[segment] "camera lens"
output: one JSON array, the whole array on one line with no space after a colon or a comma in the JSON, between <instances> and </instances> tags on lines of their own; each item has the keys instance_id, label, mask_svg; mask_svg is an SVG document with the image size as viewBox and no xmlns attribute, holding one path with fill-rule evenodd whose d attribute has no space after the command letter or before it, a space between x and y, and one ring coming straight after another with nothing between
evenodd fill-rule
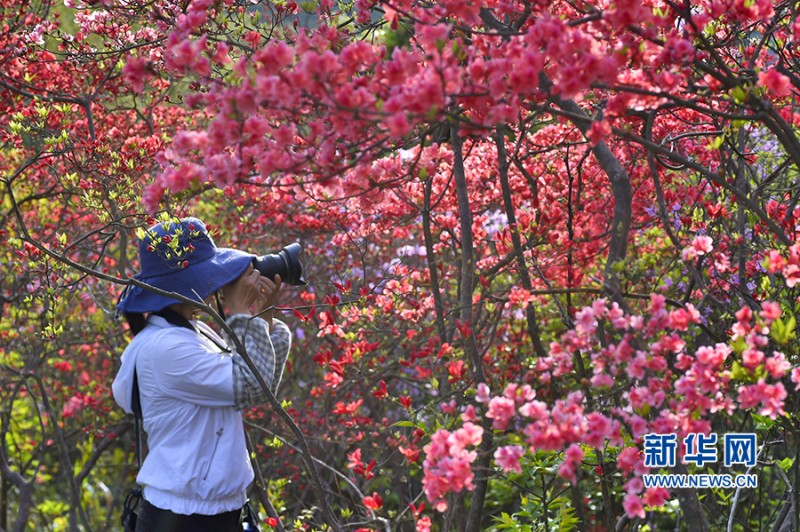
<instances>
[{"instance_id":1,"label":"camera lens","mask_svg":"<svg viewBox=\"0 0 800 532\"><path fill-rule=\"evenodd\" d=\"M306 284L302 277L302 265L299 259L299 255L302 250L302 246L298 243L294 243L284 247L277 253L264 255L254 259L254 267L264 276L273 279L276 274L280 275L282 282L295 286L301 286Z\"/></svg>"}]
</instances>

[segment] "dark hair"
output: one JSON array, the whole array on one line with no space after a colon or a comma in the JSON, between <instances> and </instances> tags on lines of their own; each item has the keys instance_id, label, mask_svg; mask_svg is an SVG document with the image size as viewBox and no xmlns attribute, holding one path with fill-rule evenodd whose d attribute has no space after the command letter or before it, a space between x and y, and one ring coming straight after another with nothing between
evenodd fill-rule
<instances>
[{"instance_id":1,"label":"dark hair","mask_svg":"<svg viewBox=\"0 0 800 532\"><path fill-rule=\"evenodd\" d=\"M147 321L144 313L126 312L125 311L124 315L127 322L130 330L133 337L140 332L145 328Z\"/></svg>"},{"instance_id":2,"label":"dark hair","mask_svg":"<svg viewBox=\"0 0 800 532\"><path fill-rule=\"evenodd\" d=\"M189 320L188 320L170 307L151 313L162 317L172 325L189 329L194 331L195 329ZM124 314L130 330L133 336L135 336L144 329L147 323L147 319L144 313L125 312Z\"/></svg>"}]
</instances>

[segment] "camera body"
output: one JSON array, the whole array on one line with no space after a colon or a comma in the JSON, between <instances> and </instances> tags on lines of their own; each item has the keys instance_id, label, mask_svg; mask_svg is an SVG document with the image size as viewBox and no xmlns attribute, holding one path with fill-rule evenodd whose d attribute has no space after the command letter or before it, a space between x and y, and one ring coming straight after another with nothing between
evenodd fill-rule
<instances>
[{"instance_id":1,"label":"camera body","mask_svg":"<svg viewBox=\"0 0 800 532\"><path fill-rule=\"evenodd\" d=\"M283 283L287 283L294 286L302 286L307 283L302 279L303 270L299 257L303 247L298 243L293 243L284 247L277 253L260 256L255 258L253 262L254 268L259 271L261 275L273 279L276 274L280 276Z\"/></svg>"}]
</instances>

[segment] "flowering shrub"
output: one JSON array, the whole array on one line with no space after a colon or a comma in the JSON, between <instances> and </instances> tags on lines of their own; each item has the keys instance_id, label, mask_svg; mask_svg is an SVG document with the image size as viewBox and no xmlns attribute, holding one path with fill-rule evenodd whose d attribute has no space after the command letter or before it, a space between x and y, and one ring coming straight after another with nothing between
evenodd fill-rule
<instances>
[{"instance_id":1,"label":"flowering shrub","mask_svg":"<svg viewBox=\"0 0 800 532\"><path fill-rule=\"evenodd\" d=\"M263 495L276 509L265 523L276 529L357 529L478 530L675 528L678 520L698 529L780 527L798 486L796 423L798 368L795 321L800 273L798 171L800 164L798 77L800 19L792 2L705 0L701 2L518 2L383 0L242 3L231 0L10 2L0 4L0 159L3 211L0 217L0 341L1 470L10 495L3 515L38 529L101 529L135 476L131 423L111 403L108 387L127 337L113 313L118 293L137 270L134 236L162 216L193 214L210 221L217 242L261 254L295 240L303 242L307 287L286 290L281 309L295 336L279 404L245 412L258 466L265 478ZM702 434L754 430L761 444L758 493L674 491L644 487L643 439L650 433Z\"/></svg>"},{"instance_id":2,"label":"flowering shrub","mask_svg":"<svg viewBox=\"0 0 800 532\"><path fill-rule=\"evenodd\" d=\"M780 304L763 301L759 313L743 306L736 314L728 341L702 346L695 339L703 335L701 317L692 305L668 311L664 296L653 295L643 315L624 312L618 304L601 299L575 313L575 326L550 345L548 357L536 360L536 384L509 383L500 395L493 395L485 384L479 383L475 400L479 406L468 405L462 414L463 426L452 433L442 428L432 435L432 443L425 447L426 459L424 463L426 494L440 511L448 506L444 499L448 493L473 489L474 472L468 468L477 457L464 451L463 439L453 435L464 430L475 436L468 441L477 447L483 433L474 424L481 415L491 420L491 426L501 438L525 443L498 445L493 456L495 465L504 473L524 471L521 459L546 450L564 456L557 470L558 477L577 485L599 467L603 476L621 475L624 480L624 508L629 518L645 518L645 509L664 505L671 497L665 488L645 488L640 476L648 472L642 452L645 434L677 434L679 442L691 434L711 434L722 420L736 419L736 412L752 411L770 420L787 421L786 405L788 380L800 390L800 368L793 366L776 346L787 342ZM552 395L551 386L567 386L576 380L582 390L570 392L564 399L544 401L538 397ZM587 450L617 461L615 465L585 459ZM452 456L458 467L453 471L438 464L441 456ZM696 240L691 248L710 252L710 242ZM774 271L781 271L775 259Z\"/></svg>"}]
</instances>

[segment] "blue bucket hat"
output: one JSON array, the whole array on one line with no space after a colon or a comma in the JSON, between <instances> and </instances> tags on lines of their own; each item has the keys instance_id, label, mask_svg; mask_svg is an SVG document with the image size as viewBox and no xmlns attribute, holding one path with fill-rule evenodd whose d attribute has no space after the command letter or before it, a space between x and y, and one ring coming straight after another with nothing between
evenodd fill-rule
<instances>
[{"instance_id":1,"label":"blue bucket hat","mask_svg":"<svg viewBox=\"0 0 800 532\"><path fill-rule=\"evenodd\" d=\"M153 226L140 236L139 247L141 270L134 278L159 289L179 294L187 298L201 302L218 290L238 278L255 259L255 255L229 248L217 248L202 221L196 218L190 217L177 220L161 222ZM119 311L129 313L155 312L182 301L160 295L138 286L129 285L121 295L117 307Z\"/></svg>"}]
</instances>

